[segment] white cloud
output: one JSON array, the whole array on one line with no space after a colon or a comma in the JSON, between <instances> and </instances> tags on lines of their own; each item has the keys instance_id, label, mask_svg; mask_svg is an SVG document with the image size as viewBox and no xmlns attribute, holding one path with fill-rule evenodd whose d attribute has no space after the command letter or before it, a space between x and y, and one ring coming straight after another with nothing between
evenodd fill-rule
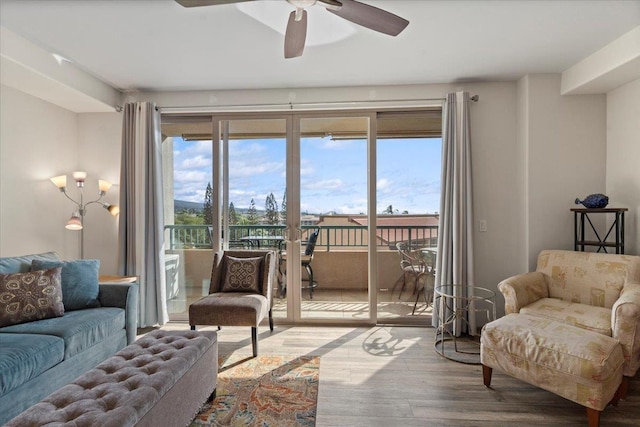
<instances>
[{"instance_id":1,"label":"white cloud","mask_svg":"<svg viewBox=\"0 0 640 427\"><path fill-rule=\"evenodd\" d=\"M311 181L303 182L302 186L304 189L323 190L333 190L342 188L344 185L343 181L339 179L327 179L329 180Z\"/></svg>"},{"instance_id":2,"label":"white cloud","mask_svg":"<svg viewBox=\"0 0 640 427\"><path fill-rule=\"evenodd\" d=\"M380 192L384 193L388 193L392 191L392 186L394 182L386 178L382 178L377 181L377 190Z\"/></svg>"},{"instance_id":3,"label":"white cloud","mask_svg":"<svg viewBox=\"0 0 640 427\"><path fill-rule=\"evenodd\" d=\"M212 168L212 161L211 156L207 157L200 155L195 156L187 158L181 161L177 167L180 169L185 168L183 169L204 168Z\"/></svg>"},{"instance_id":4,"label":"white cloud","mask_svg":"<svg viewBox=\"0 0 640 427\"><path fill-rule=\"evenodd\" d=\"M229 174L231 178L244 177L249 177L267 173L278 173L284 169L284 163L268 162L258 163L242 161L243 162L237 161L235 162L230 162L229 170Z\"/></svg>"}]
</instances>

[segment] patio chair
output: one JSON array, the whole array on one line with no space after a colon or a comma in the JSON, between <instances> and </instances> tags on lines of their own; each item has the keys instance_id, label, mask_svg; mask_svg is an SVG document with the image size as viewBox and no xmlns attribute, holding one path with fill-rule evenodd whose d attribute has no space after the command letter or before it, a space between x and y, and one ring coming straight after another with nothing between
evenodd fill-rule
<instances>
[{"instance_id":1,"label":"patio chair","mask_svg":"<svg viewBox=\"0 0 640 427\"><path fill-rule=\"evenodd\" d=\"M268 314L270 331L273 331L272 307L273 303L272 294L273 284L276 278L276 253L272 251L245 251L238 250L218 252L214 255L209 294L203 297L189 306L189 322L191 329L195 330L197 325L218 326L251 326L253 357L257 356L258 350L257 327Z\"/></svg>"},{"instance_id":2,"label":"patio chair","mask_svg":"<svg viewBox=\"0 0 640 427\"><path fill-rule=\"evenodd\" d=\"M403 273L402 278L402 285L398 294L398 299L401 299L402 294L407 287L408 283L413 282L414 288L412 293L414 296L417 292L418 284L421 277L426 274L427 270L426 265L423 260L416 252L412 251L410 245L406 242L397 242L396 247L401 257L400 263L400 267Z\"/></svg>"},{"instance_id":3,"label":"patio chair","mask_svg":"<svg viewBox=\"0 0 640 427\"><path fill-rule=\"evenodd\" d=\"M320 229L315 229L311 234L306 244L304 252L301 253L301 265L307 273L309 285L302 288L308 288L310 299L313 299L313 291L318 285L317 281L314 280L314 273L311 264L313 259L315 248ZM282 279L282 283L279 283L280 295L283 296L286 292L286 271L279 267ZM281 243L280 247L279 262L280 266L286 265L286 256L285 245Z\"/></svg>"}]
</instances>

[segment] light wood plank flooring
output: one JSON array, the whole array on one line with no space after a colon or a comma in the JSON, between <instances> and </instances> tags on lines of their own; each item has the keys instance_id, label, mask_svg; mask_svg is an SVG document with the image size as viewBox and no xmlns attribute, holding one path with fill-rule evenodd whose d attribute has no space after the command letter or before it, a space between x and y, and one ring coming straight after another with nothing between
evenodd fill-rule
<instances>
[{"instance_id":1,"label":"light wood plank flooring","mask_svg":"<svg viewBox=\"0 0 640 427\"><path fill-rule=\"evenodd\" d=\"M434 329L428 328L384 326L368 327L277 326L272 333L267 327L261 327L259 333L259 353L267 354L321 355L317 427L336 426L386 427L405 426L462 426L466 427L533 426L586 426L586 413L583 407L540 389L495 371L491 390L483 386L481 366L460 364L443 358L433 350ZM629 396L616 407L609 406L601 416L601 426L640 426L640 374L630 382ZM238 353L251 356L250 328L226 327L219 331L219 350L221 354ZM171 322L162 329L189 329L188 323Z\"/></svg>"}]
</instances>

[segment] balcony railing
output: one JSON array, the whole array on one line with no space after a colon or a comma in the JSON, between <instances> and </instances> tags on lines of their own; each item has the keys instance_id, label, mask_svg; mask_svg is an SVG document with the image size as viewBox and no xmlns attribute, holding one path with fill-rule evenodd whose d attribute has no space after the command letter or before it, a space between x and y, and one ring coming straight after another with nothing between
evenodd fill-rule
<instances>
[{"instance_id":1,"label":"balcony railing","mask_svg":"<svg viewBox=\"0 0 640 427\"><path fill-rule=\"evenodd\" d=\"M361 225L351 225L347 226L335 225L302 225L302 240L304 241L312 230L319 229L320 231L316 245L316 250L322 248L329 252L333 248L358 248L363 249L368 246L368 227ZM404 226L390 226L378 226L376 246L380 248L396 249L396 243L401 242L408 243L412 248L437 246L438 226L420 226L416 225ZM205 225L166 225L165 230L168 243L168 249L210 249L212 245L212 227ZM249 241L251 237L260 237L263 245L275 247L283 235L285 225L234 225L229 227L229 242L235 244ZM268 240L269 235L274 237L273 241Z\"/></svg>"}]
</instances>

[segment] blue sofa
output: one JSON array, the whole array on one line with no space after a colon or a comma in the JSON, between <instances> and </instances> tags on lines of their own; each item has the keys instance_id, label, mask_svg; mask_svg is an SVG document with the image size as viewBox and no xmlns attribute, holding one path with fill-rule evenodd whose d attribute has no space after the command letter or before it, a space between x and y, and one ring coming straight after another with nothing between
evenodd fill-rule
<instances>
[{"instance_id":1,"label":"blue sofa","mask_svg":"<svg viewBox=\"0 0 640 427\"><path fill-rule=\"evenodd\" d=\"M0 426L12 418L92 368L135 340L136 334L138 295L138 284L100 284L97 299L100 307L64 311L63 316L0 327ZM0 274L29 272L33 260L52 262L61 261L55 252L18 257L0 258Z\"/></svg>"}]
</instances>

